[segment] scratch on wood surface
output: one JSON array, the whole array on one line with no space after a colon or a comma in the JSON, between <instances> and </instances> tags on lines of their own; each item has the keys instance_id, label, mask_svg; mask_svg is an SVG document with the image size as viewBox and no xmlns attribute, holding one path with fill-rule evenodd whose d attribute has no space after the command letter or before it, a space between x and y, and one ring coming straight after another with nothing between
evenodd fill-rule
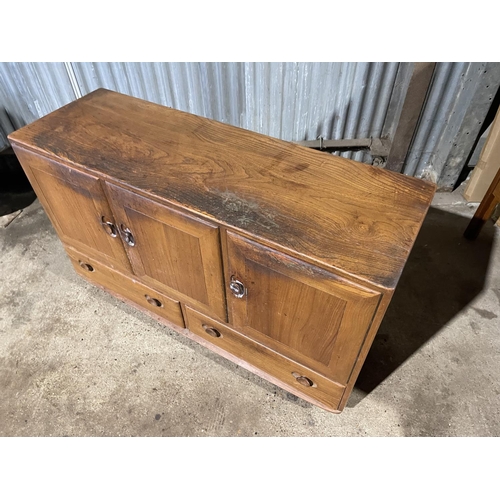
<instances>
[{"instance_id":1,"label":"scratch on wood surface","mask_svg":"<svg viewBox=\"0 0 500 500\"><path fill-rule=\"evenodd\" d=\"M241 198L236 194L226 189L225 191L214 190L213 192L220 196L224 209L235 217L238 225L244 228L255 224L260 225L269 230L280 228L279 226L275 221L275 214L261 207L257 202Z\"/></svg>"}]
</instances>

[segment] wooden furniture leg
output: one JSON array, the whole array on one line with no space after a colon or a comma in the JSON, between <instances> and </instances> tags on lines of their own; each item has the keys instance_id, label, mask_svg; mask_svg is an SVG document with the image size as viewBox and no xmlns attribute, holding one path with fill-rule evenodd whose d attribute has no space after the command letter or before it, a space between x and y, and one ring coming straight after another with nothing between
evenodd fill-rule
<instances>
[{"instance_id":1,"label":"wooden furniture leg","mask_svg":"<svg viewBox=\"0 0 500 500\"><path fill-rule=\"evenodd\" d=\"M500 170L499 170L474 215L464 233L464 237L467 239L472 240L476 239L480 232L484 224L491 216L497 204L500 203Z\"/></svg>"}]
</instances>

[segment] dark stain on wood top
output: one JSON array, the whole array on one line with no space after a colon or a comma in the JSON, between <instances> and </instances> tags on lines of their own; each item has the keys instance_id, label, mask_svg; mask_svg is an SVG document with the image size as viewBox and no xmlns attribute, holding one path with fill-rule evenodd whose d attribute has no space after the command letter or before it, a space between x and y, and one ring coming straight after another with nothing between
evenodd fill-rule
<instances>
[{"instance_id":1,"label":"dark stain on wood top","mask_svg":"<svg viewBox=\"0 0 500 500\"><path fill-rule=\"evenodd\" d=\"M14 143L113 177L146 193L169 199L222 224L251 233L264 240L270 241L330 268L343 270L348 274L388 288L395 287L434 193L436 186L423 181L324 153L103 89L99 89L11 134L8 138Z\"/></svg>"}]
</instances>

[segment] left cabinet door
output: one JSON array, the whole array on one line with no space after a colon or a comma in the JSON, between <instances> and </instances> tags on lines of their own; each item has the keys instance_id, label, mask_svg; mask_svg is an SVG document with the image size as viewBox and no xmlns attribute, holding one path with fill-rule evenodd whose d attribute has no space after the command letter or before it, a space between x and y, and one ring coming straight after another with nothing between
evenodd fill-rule
<instances>
[{"instance_id":1,"label":"left cabinet door","mask_svg":"<svg viewBox=\"0 0 500 500\"><path fill-rule=\"evenodd\" d=\"M69 167L14 146L14 150L36 193L46 211L60 238L64 243L105 262L112 267L130 272L131 268L108 203L100 180L96 177Z\"/></svg>"}]
</instances>

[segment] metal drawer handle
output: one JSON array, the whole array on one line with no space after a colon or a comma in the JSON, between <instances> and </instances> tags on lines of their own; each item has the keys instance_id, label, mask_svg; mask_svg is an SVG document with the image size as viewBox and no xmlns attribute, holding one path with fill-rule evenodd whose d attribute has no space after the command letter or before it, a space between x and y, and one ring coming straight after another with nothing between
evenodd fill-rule
<instances>
[{"instance_id":1,"label":"metal drawer handle","mask_svg":"<svg viewBox=\"0 0 500 500\"><path fill-rule=\"evenodd\" d=\"M93 266L89 264L82 261L79 261L79 265L85 270L90 272L94 272L94 270Z\"/></svg>"},{"instance_id":2,"label":"metal drawer handle","mask_svg":"<svg viewBox=\"0 0 500 500\"><path fill-rule=\"evenodd\" d=\"M221 333L216 329L215 328L205 324L203 324L202 327L208 335L209 335L215 338L219 338L222 337Z\"/></svg>"},{"instance_id":3,"label":"metal drawer handle","mask_svg":"<svg viewBox=\"0 0 500 500\"><path fill-rule=\"evenodd\" d=\"M246 289L243 283L235 278L235 276L231 276L230 283L229 287L231 291L236 298L243 298L246 293Z\"/></svg>"},{"instance_id":4,"label":"metal drawer handle","mask_svg":"<svg viewBox=\"0 0 500 500\"><path fill-rule=\"evenodd\" d=\"M110 237L115 238L118 236L118 232L113 222L107 221L105 216L101 216L101 224L105 231Z\"/></svg>"},{"instance_id":5,"label":"metal drawer handle","mask_svg":"<svg viewBox=\"0 0 500 500\"><path fill-rule=\"evenodd\" d=\"M292 372L292 374L295 378L297 382L306 387L311 387L315 385L313 381L307 377L306 377L295 372Z\"/></svg>"},{"instance_id":6,"label":"metal drawer handle","mask_svg":"<svg viewBox=\"0 0 500 500\"><path fill-rule=\"evenodd\" d=\"M148 303L153 306L158 307L162 307L162 303L161 301L146 294L145 297Z\"/></svg>"},{"instance_id":7,"label":"metal drawer handle","mask_svg":"<svg viewBox=\"0 0 500 500\"><path fill-rule=\"evenodd\" d=\"M121 227L121 232L123 240L131 247L135 246L135 240L130 230L122 224Z\"/></svg>"}]
</instances>

